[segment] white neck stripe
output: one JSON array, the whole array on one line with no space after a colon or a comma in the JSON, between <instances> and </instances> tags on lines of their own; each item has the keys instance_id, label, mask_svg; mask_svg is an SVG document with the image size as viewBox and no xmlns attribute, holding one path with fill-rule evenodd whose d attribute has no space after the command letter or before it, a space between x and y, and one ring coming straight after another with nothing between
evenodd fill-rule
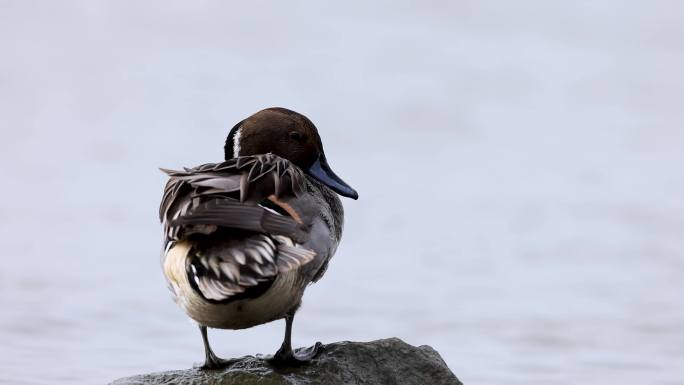
<instances>
[{"instance_id":1,"label":"white neck stripe","mask_svg":"<svg viewBox=\"0 0 684 385\"><path fill-rule=\"evenodd\" d=\"M233 138L233 157L236 158L239 156L240 150L241 128L239 128L236 132Z\"/></svg>"}]
</instances>

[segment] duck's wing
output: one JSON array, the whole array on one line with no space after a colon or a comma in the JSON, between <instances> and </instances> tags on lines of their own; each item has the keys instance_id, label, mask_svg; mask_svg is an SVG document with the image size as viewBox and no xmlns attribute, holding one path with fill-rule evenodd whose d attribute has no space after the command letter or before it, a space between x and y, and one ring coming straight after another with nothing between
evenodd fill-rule
<instances>
[{"instance_id":1,"label":"duck's wing","mask_svg":"<svg viewBox=\"0 0 684 385\"><path fill-rule=\"evenodd\" d=\"M176 252L187 253L182 256L187 263L181 268L190 283L205 299L219 301L258 296L268 289L277 276L310 263L317 256L314 251L294 244L289 237L261 234L252 235L232 238L223 238L213 237L203 242L180 242L181 247L171 247L168 253L174 258Z\"/></svg>"},{"instance_id":2,"label":"duck's wing","mask_svg":"<svg viewBox=\"0 0 684 385\"><path fill-rule=\"evenodd\" d=\"M159 217L164 226L167 240L178 240L196 231L202 233L221 227L284 235L303 242L306 237L303 224L299 223L290 216L282 215L269 208L268 199L285 200L302 194L304 182L302 171L288 161L273 154L265 154L236 158L225 162L208 164L180 171L161 169L171 177L166 185L159 211Z\"/></svg>"},{"instance_id":3,"label":"duck's wing","mask_svg":"<svg viewBox=\"0 0 684 385\"><path fill-rule=\"evenodd\" d=\"M302 194L305 181L301 170L286 160L271 154L236 158L216 164L207 164L182 171L164 170L170 177L165 189L159 212L160 219L164 226L167 253L172 252L175 242L194 239L189 253L188 276L205 298L218 301L230 298L274 279L277 274L283 273L308 263L315 258L316 252L302 246L310 237L308 226L301 217L295 213L288 214L286 202Z\"/></svg>"}]
</instances>

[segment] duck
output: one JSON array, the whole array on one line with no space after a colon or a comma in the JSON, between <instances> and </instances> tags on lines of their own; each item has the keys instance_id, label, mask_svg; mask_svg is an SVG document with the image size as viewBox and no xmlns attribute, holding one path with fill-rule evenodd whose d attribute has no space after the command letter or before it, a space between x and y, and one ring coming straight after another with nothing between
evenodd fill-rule
<instances>
[{"instance_id":1,"label":"duck","mask_svg":"<svg viewBox=\"0 0 684 385\"><path fill-rule=\"evenodd\" d=\"M300 365L311 361L322 349L320 341L310 347L293 350L291 341L294 316L301 305L305 289L322 278L341 240L344 221L344 210L339 196L358 200L358 193L333 172L326 158L318 130L311 120L299 113L282 107L272 107L257 112L236 124L229 132L224 145L224 161L180 170L160 169L170 177L165 186L159 210L159 218L163 228L162 270L175 302L198 325L204 346L205 360L199 368L209 370L229 367L237 360L218 358L209 344L207 329L244 329L278 320L285 319L285 331L282 345L269 360L279 365Z\"/></svg>"}]
</instances>

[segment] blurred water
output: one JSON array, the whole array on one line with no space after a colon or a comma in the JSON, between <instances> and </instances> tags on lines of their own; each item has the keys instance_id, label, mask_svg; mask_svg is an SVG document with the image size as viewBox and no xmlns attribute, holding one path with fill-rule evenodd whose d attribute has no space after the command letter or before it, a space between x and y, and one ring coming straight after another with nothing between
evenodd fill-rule
<instances>
[{"instance_id":1,"label":"blurred water","mask_svg":"<svg viewBox=\"0 0 684 385\"><path fill-rule=\"evenodd\" d=\"M295 326L295 344L400 337L412 344L432 344L464 382L473 384L684 383L684 203L684 152L684 28L681 3L672 1L629 3L619 1L555 3L533 0L513 3L500 1L346 2L336 5L311 2L281 2L151 1L0 2L0 159L3 166L0 211L2 266L0 273L0 382L10 384L94 384L141 372L189 367L203 357L199 333L169 298L158 264L161 231L155 217L164 177L155 167L179 167L220 160L225 136L234 123L264 106L282 105L307 114L320 128L332 167L362 194L359 202L345 201L347 213L344 241L324 280L309 289ZM213 331L212 342L224 357L273 352L282 340L282 321L245 331Z\"/></svg>"}]
</instances>

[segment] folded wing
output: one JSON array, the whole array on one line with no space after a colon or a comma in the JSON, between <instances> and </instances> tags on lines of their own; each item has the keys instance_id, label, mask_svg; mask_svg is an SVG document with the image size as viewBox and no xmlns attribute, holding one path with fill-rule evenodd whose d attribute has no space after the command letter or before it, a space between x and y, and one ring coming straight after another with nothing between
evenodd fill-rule
<instances>
[{"instance_id":1,"label":"folded wing","mask_svg":"<svg viewBox=\"0 0 684 385\"><path fill-rule=\"evenodd\" d=\"M199 292L207 299L221 301L273 281L277 275L299 267L313 260L317 253L301 246L309 239L308 227L300 217L295 218L279 208L278 204L296 198L303 190L304 178L301 170L284 159L271 154L236 158L216 164L207 164L182 171L164 170L170 177L165 189L159 212L160 219L164 226L166 250L170 250L177 241L192 240L193 246L189 253L188 276Z\"/></svg>"}]
</instances>

